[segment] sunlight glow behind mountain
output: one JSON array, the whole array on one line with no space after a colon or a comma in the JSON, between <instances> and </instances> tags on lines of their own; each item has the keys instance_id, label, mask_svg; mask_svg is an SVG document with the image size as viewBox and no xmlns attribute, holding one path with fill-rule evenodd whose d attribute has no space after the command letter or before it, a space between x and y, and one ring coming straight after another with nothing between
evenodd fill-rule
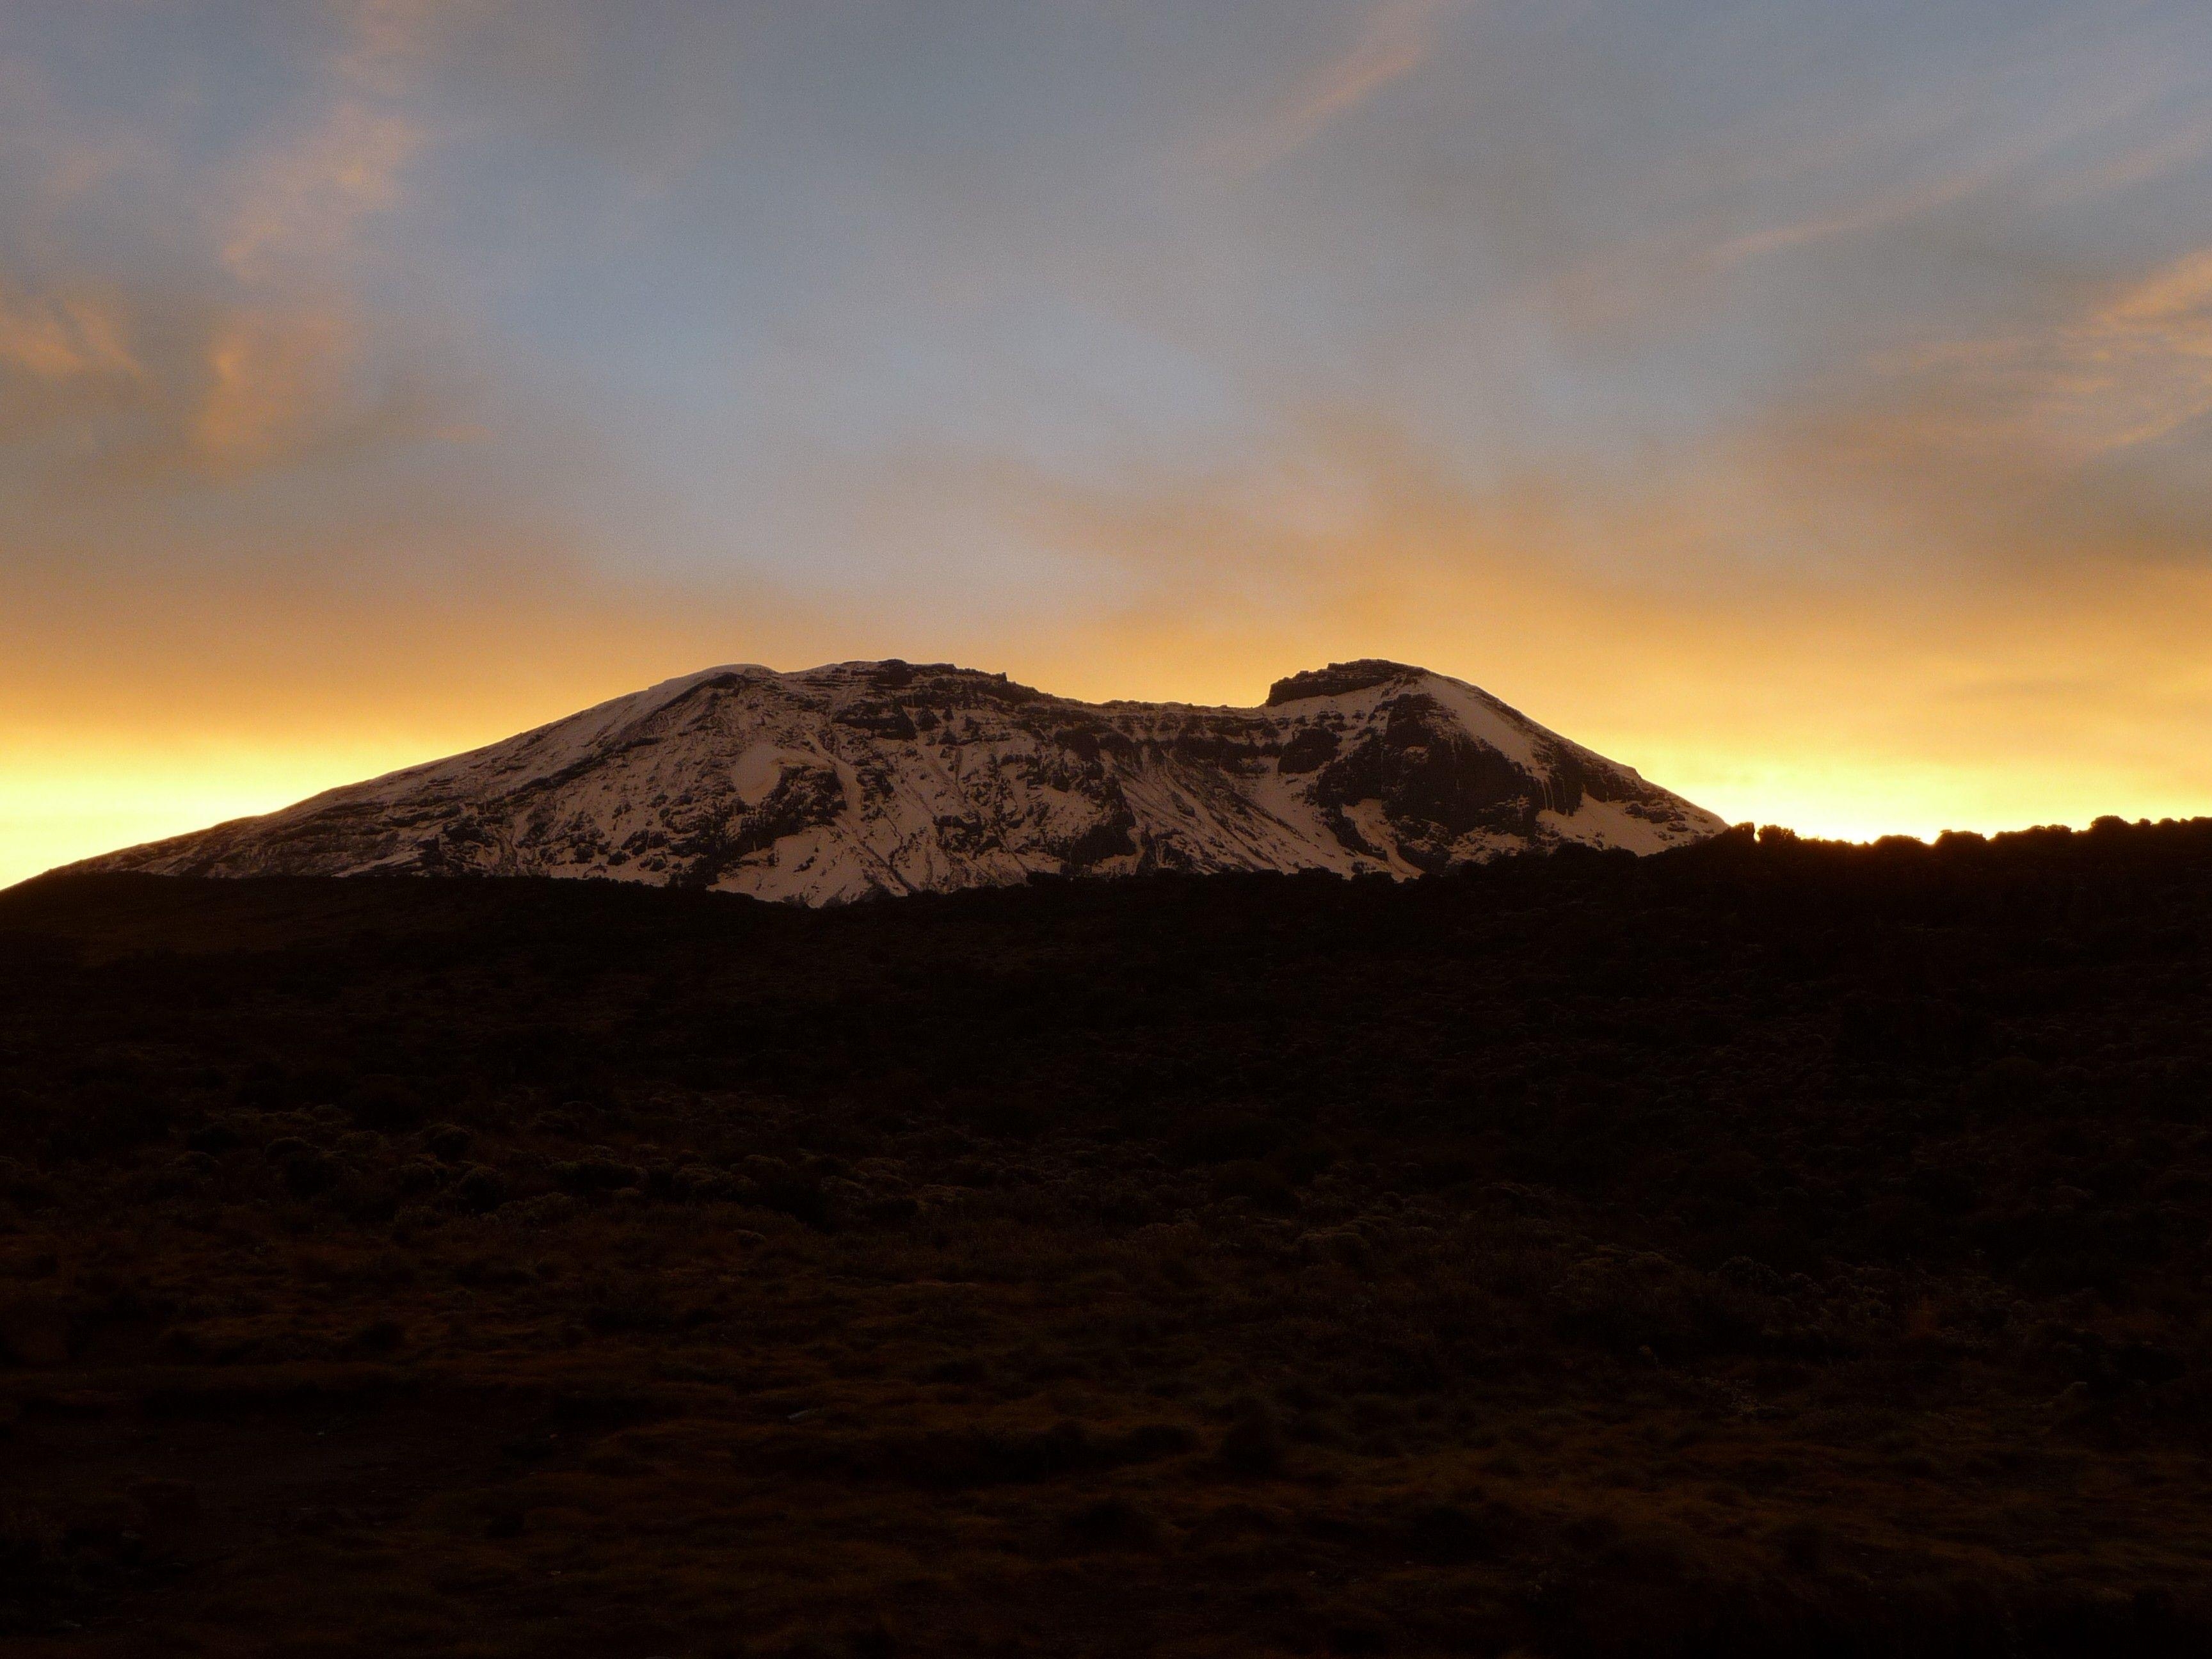
<instances>
[{"instance_id":1,"label":"sunlight glow behind mountain","mask_svg":"<svg viewBox=\"0 0 2212 1659\"><path fill-rule=\"evenodd\" d=\"M712 661L960 660L1069 695L1250 702L1291 666L1386 655L1467 678L1724 815L1852 836L2212 811L2212 13L2194 0L1511 3L1430 0L885 5L199 0L163 8L18 0L0 27L0 879L484 742Z\"/></svg>"}]
</instances>

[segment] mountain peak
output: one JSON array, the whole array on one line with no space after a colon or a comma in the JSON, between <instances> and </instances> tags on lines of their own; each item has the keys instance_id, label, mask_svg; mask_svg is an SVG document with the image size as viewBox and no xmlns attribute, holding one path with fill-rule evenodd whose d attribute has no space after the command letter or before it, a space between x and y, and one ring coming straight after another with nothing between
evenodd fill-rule
<instances>
[{"instance_id":1,"label":"mountain peak","mask_svg":"<svg viewBox=\"0 0 2212 1659\"><path fill-rule=\"evenodd\" d=\"M1271 708L1309 698L1343 696L1401 680L1414 680L1427 678L1429 670L1383 659L1362 659L1330 665L1322 669L1302 672L1273 682L1264 706Z\"/></svg>"},{"instance_id":2,"label":"mountain peak","mask_svg":"<svg viewBox=\"0 0 2212 1659\"><path fill-rule=\"evenodd\" d=\"M580 877L702 887L817 905L870 896L1018 883L1041 874L1103 877L1152 871L1317 870L1408 878L1512 853L1574 843L1648 853L1718 833L1722 820L1541 726L1473 685L1407 665L1369 658L1279 679L1258 709L1139 702L1084 703L955 664L856 660L786 673L754 665L728 665L673 679L478 750L327 793L280 811L106 856L78 867L205 876L398 874Z\"/></svg>"}]
</instances>

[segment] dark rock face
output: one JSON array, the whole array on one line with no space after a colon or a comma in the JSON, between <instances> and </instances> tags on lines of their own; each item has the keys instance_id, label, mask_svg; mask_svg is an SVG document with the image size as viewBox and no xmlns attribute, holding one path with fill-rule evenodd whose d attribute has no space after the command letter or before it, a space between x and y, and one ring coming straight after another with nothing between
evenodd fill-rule
<instances>
[{"instance_id":1,"label":"dark rock face","mask_svg":"<svg viewBox=\"0 0 2212 1659\"><path fill-rule=\"evenodd\" d=\"M950 664L848 663L791 675L738 665L676 680L483 750L318 797L294 808L93 861L97 867L214 875L364 873L575 875L733 890L819 905L883 894L1020 882L1039 874L1106 876L1144 871L1318 870L1412 875L1568 841L1649 851L1717 833L1720 820L1541 727L1470 685L1406 665L1369 659L1279 680L1261 709L1075 702Z\"/></svg>"},{"instance_id":2,"label":"dark rock face","mask_svg":"<svg viewBox=\"0 0 2212 1659\"><path fill-rule=\"evenodd\" d=\"M1385 659L1366 659L1330 665L1324 669L1302 672L1276 681L1271 687L1265 706L1271 708L1307 698L1339 696L1425 674L1425 671Z\"/></svg>"},{"instance_id":3,"label":"dark rock face","mask_svg":"<svg viewBox=\"0 0 2212 1659\"><path fill-rule=\"evenodd\" d=\"M1304 726L1285 743L1278 761L1278 770L1285 775L1297 775L1316 771L1333 759L1342 747L1340 733L1328 726Z\"/></svg>"},{"instance_id":4,"label":"dark rock face","mask_svg":"<svg viewBox=\"0 0 2212 1659\"><path fill-rule=\"evenodd\" d=\"M1316 784L1316 799L1338 808L1370 797L1382 800L1390 818L1407 822L1423 842L1433 840L1440 830L1447 840L1476 830L1524 835L1533 833L1535 815L1547 802L1540 781L1508 758L1457 728L1433 698L1411 693L1388 702L1381 730L1369 732L1358 746L1323 769Z\"/></svg>"}]
</instances>

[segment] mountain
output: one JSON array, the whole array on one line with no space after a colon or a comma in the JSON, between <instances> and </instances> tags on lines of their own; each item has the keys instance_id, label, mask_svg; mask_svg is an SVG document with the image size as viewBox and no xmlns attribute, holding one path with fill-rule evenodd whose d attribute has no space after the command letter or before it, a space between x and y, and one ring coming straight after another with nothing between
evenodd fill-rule
<instances>
[{"instance_id":1,"label":"mountain","mask_svg":"<svg viewBox=\"0 0 2212 1659\"><path fill-rule=\"evenodd\" d=\"M1402 664L1367 659L1278 680L1261 708L1070 700L953 665L854 661L793 673L732 665L672 680L477 750L325 793L287 809L92 860L73 868L222 877L380 873L587 877L715 889L817 906L893 894L1019 883L1036 874L1118 875L1147 871L1315 870L1407 877L1566 842L1650 853L1719 833L1723 820L1551 732L1471 684Z\"/></svg>"}]
</instances>

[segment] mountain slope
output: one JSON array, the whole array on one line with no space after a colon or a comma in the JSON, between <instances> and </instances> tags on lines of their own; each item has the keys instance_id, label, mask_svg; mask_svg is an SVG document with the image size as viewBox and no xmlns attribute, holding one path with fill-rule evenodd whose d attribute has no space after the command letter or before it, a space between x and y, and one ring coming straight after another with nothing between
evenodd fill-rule
<instances>
[{"instance_id":1,"label":"mountain slope","mask_svg":"<svg viewBox=\"0 0 2212 1659\"><path fill-rule=\"evenodd\" d=\"M1717 834L1723 821L1542 727L1472 685L1418 668L1376 659L1342 664L1279 680L1261 708L1070 701L973 670L892 661L844 663L787 675L755 665L722 666L670 681L479 750L328 792L280 811L92 860L76 868L198 875L407 873L593 877L714 889L820 906L884 895L1018 883L1035 874L1115 875L1145 871L1313 870L1410 877L1522 849L1574 842L1648 853Z\"/></svg>"}]
</instances>

